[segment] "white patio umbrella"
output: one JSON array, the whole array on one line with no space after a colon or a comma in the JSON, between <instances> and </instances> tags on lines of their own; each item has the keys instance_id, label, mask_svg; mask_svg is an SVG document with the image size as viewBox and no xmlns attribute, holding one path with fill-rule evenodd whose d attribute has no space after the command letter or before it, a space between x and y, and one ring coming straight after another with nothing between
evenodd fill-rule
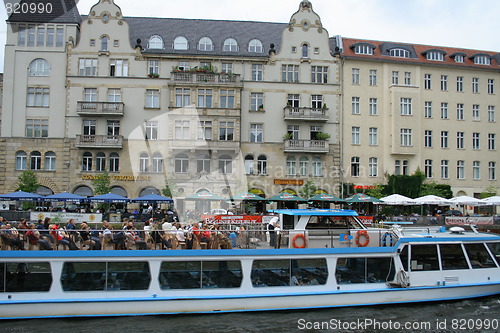
<instances>
[{"instance_id":1,"label":"white patio umbrella","mask_svg":"<svg viewBox=\"0 0 500 333\"><path fill-rule=\"evenodd\" d=\"M401 195L397 194L393 194L386 197L380 199L380 200L384 201L378 204L395 205L413 205L417 204L414 199Z\"/></svg>"},{"instance_id":2,"label":"white patio umbrella","mask_svg":"<svg viewBox=\"0 0 500 333\"><path fill-rule=\"evenodd\" d=\"M475 198L468 196L460 196L449 199L450 203L450 204L465 205L474 206L478 205L482 205L486 204L480 199Z\"/></svg>"},{"instance_id":3,"label":"white patio umbrella","mask_svg":"<svg viewBox=\"0 0 500 333\"><path fill-rule=\"evenodd\" d=\"M424 195L426 196L418 197L413 200L419 204L436 205L443 206L450 205L450 200L434 195Z\"/></svg>"},{"instance_id":4,"label":"white patio umbrella","mask_svg":"<svg viewBox=\"0 0 500 333\"><path fill-rule=\"evenodd\" d=\"M500 196L493 196L489 197L481 200L485 203L489 205L500 205Z\"/></svg>"}]
</instances>

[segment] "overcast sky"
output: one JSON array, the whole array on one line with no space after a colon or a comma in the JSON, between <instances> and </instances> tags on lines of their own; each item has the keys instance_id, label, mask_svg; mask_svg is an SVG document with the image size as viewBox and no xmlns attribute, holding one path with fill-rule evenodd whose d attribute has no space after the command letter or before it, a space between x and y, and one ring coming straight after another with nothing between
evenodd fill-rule
<instances>
[{"instance_id":1,"label":"overcast sky","mask_svg":"<svg viewBox=\"0 0 500 333\"><path fill-rule=\"evenodd\" d=\"M500 52L500 18L500 1L496 0L322 0L311 0L314 11L320 15L323 25L328 31L330 36L339 35L346 37L456 47ZM264 21L287 23L292 15L298 8L300 0L136 0L114 0L120 6L124 16L151 16L173 18L191 18ZM2 10L0 16L0 44L5 45L6 25L5 27L6 11ZM80 14L87 14L97 0L80 0L78 4ZM3 49L0 53L0 71L3 71Z\"/></svg>"}]
</instances>

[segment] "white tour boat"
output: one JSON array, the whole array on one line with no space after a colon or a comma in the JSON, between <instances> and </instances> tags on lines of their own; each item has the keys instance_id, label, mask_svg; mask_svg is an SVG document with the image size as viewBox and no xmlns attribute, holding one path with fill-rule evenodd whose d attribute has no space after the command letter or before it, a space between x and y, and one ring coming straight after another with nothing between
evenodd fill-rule
<instances>
[{"instance_id":1,"label":"white tour boat","mask_svg":"<svg viewBox=\"0 0 500 333\"><path fill-rule=\"evenodd\" d=\"M282 310L453 300L500 294L500 235L465 231L461 228L448 230L433 228L366 228L359 220L356 212L349 210L275 210L280 218L280 230L277 240L283 247L277 249L256 245L256 249L170 250L37 251L0 251L0 317L4 319L171 314Z\"/></svg>"}]
</instances>

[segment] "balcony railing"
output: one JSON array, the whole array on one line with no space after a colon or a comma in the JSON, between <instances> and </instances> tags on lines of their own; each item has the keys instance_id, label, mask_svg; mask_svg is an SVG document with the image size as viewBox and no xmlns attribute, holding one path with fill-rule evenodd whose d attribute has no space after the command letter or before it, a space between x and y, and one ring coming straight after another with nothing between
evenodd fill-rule
<instances>
[{"instance_id":1,"label":"balcony railing","mask_svg":"<svg viewBox=\"0 0 500 333\"><path fill-rule=\"evenodd\" d=\"M81 115L92 115L96 116L103 115L124 116L124 103L120 102L95 102L77 101L77 113Z\"/></svg>"},{"instance_id":2,"label":"balcony railing","mask_svg":"<svg viewBox=\"0 0 500 333\"><path fill-rule=\"evenodd\" d=\"M284 108L284 120L301 120L324 121L328 121L329 117L327 114L328 108L321 108L299 107L290 107L288 106Z\"/></svg>"},{"instance_id":3,"label":"balcony railing","mask_svg":"<svg viewBox=\"0 0 500 333\"><path fill-rule=\"evenodd\" d=\"M284 139L284 152L301 152L322 153L328 153L329 149L328 140L304 140Z\"/></svg>"},{"instance_id":4,"label":"balcony railing","mask_svg":"<svg viewBox=\"0 0 500 333\"><path fill-rule=\"evenodd\" d=\"M172 72L172 77L171 82L175 84L178 83L186 83L193 84L191 83L204 84L217 84L230 85L241 84L240 74L224 74L216 73L194 72Z\"/></svg>"},{"instance_id":5,"label":"balcony railing","mask_svg":"<svg viewBox=\"0 0 500 333\"><path fill-rule=\"evenodd\" d=\"M79 148L123 148L123 136L119 135L76 135L76 146Z\"/></svg>"}]
</instances>

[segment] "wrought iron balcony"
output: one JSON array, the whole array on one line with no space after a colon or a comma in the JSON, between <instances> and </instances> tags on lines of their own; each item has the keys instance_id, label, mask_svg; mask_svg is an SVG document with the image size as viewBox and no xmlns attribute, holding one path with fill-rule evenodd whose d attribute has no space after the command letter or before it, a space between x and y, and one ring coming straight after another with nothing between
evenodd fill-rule
<instances>
[{"instance_id":1,"label":"wrought iron balcony","mask_svg":"<svg viewBox=\"0 0 500 333\"><path fill-rule=\"evenodd\" d=\"M105 116L124 116L124 103L120 102L95 102L77 101L77 113L80 115Z\"/></svg>"},{"instance_id":2,"label":"wrought iron balcony","mask_svg":"<svg viewBox=\"0 0 500 333\"><path fill-rule=\"evenodd\" d=\"M318 153L329 153L329 147L328 140L304 140L284 139L284 152L297 152Z\"/></svg>"},{"instance_id":3,"label":"wrought iron balcony","mask_svg":"<svg viewBox=\"0 0 500 333\"><path fill-rule=\"evenodd\" d=\"M329 117L327 114L328 108L321 108L299 107L292 107L288 106L284 108L284 120L300 120L323 121L328 121Z\"/></svg>"},{"instance_id":4,"label":"wrought iron balcony","mask_svg":"<svg viewBox=\"0 0 500 333\"><path fill-rule=\"evenodd\" d=\"M123 136L119 135L76 135L76 147L81 148L123 148Z\"/></svg>"},{"instance_id":5,"label":"wrought iron balcony","mask_svg":"<svg viewBox=\"0 0 500 333\"><path fill-rule=\"evenodd\" d=\"M235 74L231 73L227 74L216 73L198 72L192 71L194 72L185 71L187 72L176 72L172 72L170 84L199 84L232 85L241 85L241 81L240 74Z\"/></svg>"}]
</instances>

